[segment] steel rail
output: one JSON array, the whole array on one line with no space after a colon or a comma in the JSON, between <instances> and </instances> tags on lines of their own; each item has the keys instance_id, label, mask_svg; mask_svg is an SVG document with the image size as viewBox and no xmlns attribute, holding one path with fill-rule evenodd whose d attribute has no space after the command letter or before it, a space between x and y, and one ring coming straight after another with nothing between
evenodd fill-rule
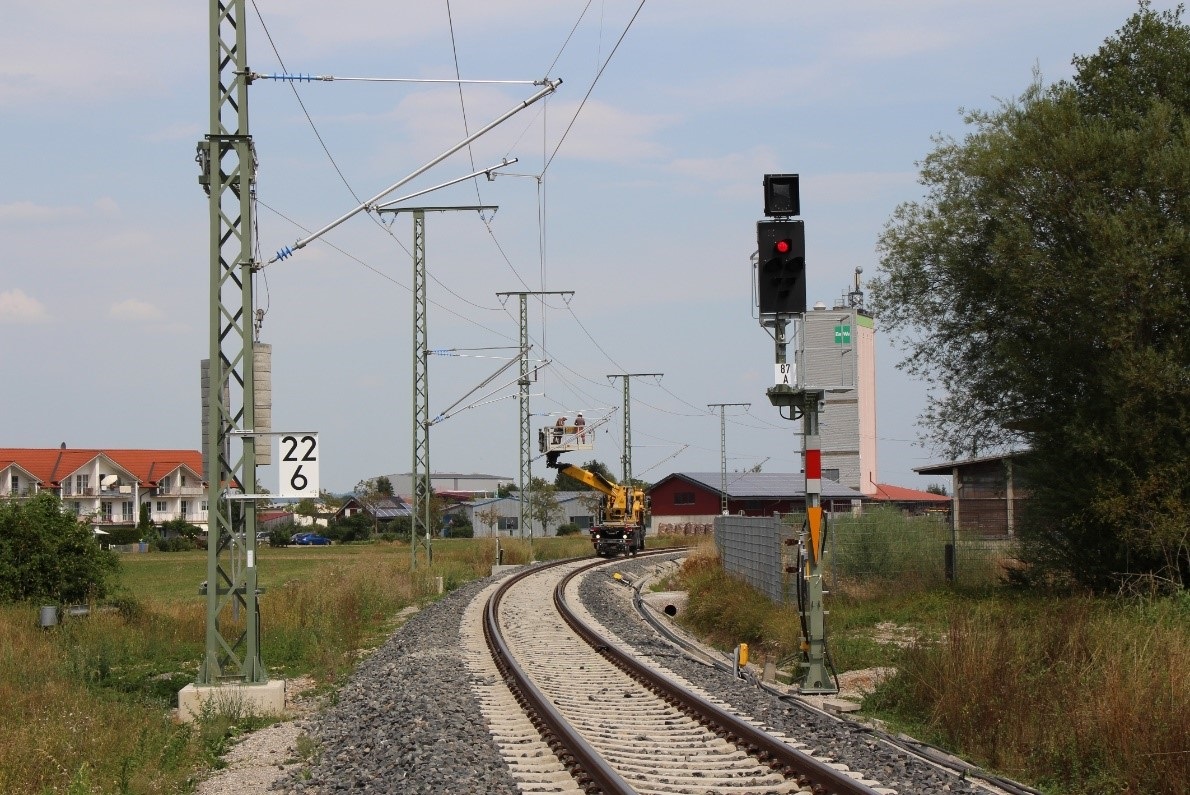
<instances>
[{"instance_id":1,"label":"steel rail","mask_svg":"<svg viewBox=\"0 0 1190 795\"><path fill-rule=\"evenodd\" d=\"M712 704L610 644L574 614L566 603L564 592L567 584L574 578L600 562L571 573L559 583L554 592L555 607L569 626L607 660L666 699L672 704L719 733L728 741L741 746L749 753L790 777L796 777L801 785L809 784L816 795L880 795L877 791L840 771L823 763L756 728L738 717Z\"/></svg>"},{"instance_id":2,"label":"steel rail","mask_svg":"<svg viewBox=\"0 0 1190 795\"><path fill-rule=\"evenodd\" d=\"M531 720L551 748L587 793L601 792L605 795L636 795L636 790L611 767L608 763L573 727L534 683L516 661L505 641L499 627L499 604L507 592L515 583L542 570L573 562L564 560L526 571L512 577L499 588L488 601L485 609L484 634L497 666Z\"/></svg>"}]
</instances>

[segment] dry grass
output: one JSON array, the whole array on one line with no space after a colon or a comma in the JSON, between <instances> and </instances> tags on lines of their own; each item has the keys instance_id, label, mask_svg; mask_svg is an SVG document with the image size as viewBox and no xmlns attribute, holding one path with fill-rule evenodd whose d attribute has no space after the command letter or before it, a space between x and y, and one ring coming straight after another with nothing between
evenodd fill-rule
<instances>
[{"instance_id":1,"label":"dry grass","mask_svg":"<svg viewBox=\"0 0 1190 795\"><path fill-rule=\"evenodd\" d=\"M942 640L913 647L903 660L901 673L875 701L903 711L941 740L995 768L1031 779L1064 793L1185 794L1190 773L1190 603L1174 601L1122 604L1087 598L1059 600L990 600L955 611Z\"/></svg>"},{"instance_id":2,"label":"dry grass","mask_svg":"<svg viewBox=\"0 0 1190 795\"><path fill-rule=\"evenodd\" d=\"M1057 795L1186 795L1190 786L1190 598L1114 600L1074 597L1060 599L998 590L977 596L944 589L891 591L886 587L830 597L831 655L840 672L876 666L896 666L899 672L865 701L865 708L900 729ZM724 650L746 641L761 655L784 656L797 650L798 617L791 607L770 604L761 594L723 573L713 547L693 553L680 574L691 600L680 620Z\"/></svg>"}]
</instances>

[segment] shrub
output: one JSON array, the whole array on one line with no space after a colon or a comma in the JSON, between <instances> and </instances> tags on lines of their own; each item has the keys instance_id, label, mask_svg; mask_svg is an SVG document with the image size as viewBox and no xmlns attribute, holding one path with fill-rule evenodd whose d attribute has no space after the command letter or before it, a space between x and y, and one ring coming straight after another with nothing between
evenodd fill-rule
<instances>
[{"instance_id":1,"label":"shrub","mask_svg":"<svg viewBox=\"0 0 1190 795\"><path fill-rule=\"evenodd\" d=\"M63 512L60 499L51 492L41 492L26 502L10 501L0 504L0 601L40 600L77 602L106 595L108 588L108 577L116 572L118 564L114 554L100 548L89 528L74 515Z\"/></svg>"},{"instance_id":2,"label":"shrub","mask_svg":"<svg viewBox=\"0 0 1190 795\"><path fill-rule=\"evenodd\" d=\"M560 536L573 535L581 533L581 529L575 523L566 523L558 527L556 535Z\"/></svg>"}]
</instances>

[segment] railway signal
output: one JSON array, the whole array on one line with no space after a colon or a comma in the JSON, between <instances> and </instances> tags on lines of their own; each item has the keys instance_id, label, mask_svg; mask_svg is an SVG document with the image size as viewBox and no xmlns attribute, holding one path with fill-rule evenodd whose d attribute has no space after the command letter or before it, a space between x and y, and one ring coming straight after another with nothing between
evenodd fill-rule
<instances>
[{"instance_id":1,"label":"railway signal","mask_svg":"<svg viewBox=\"0 0 1190 795\"><path fill-rule=\"evenodd\" d=\"M791 220L771 220L757 222L757 236L758 266L757 277L759 308L761 314L798 314L806 312L805 245L804 222Z\"/></svg>"}]
</instances>

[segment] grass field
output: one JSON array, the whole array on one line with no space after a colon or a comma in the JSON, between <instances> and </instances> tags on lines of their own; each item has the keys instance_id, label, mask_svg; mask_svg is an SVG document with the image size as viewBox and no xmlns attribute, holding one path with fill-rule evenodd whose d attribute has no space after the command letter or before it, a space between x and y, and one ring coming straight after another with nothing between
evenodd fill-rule
<instances>
[{"instance_id":1,"label":"grass field","mask_svg":"<svg viewBox=\"0 0 1190 795\"><path fill-rule=\"evenodd\" d=\"M90 795L190 792L203 771L221 765L220 757L233 737L262 725L261 719L246 715L211 715L192 725L178 724L171 715L179 689L195 680L205 644L205 601L197 589L206 576L206 553L194 552L124 555L114 597L86 617L70 619L47 631L38 627L39 605L0 605L0 793ZM445 592L489 573L497 551L493 540L435 540L433 567L422 556L411 573L408 545L392 543L259 550L259 578L265 592L260 601L261 657L272 676L310 675L324 687L333 687L348 675L363 650L377 645L391 631L400 609L437 598L439 577ZM502 541L504 563L590 555L590 543L583 537Z\"/></svg>"}]
</instances>

